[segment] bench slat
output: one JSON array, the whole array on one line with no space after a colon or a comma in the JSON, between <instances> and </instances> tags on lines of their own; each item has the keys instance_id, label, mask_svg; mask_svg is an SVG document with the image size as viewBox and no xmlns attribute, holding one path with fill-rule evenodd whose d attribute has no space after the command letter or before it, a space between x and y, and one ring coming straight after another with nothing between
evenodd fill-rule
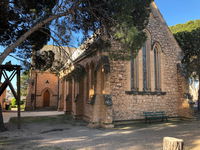
<instances>
[{"instance_id":1,"label":"bench slat","mask_svg":"<svg viewBox=\"0 0 200 150\"><path fill-rule=\"evenodd\" d=\"M157 112L143 112L143 114L145 117L145 121L146 123L148 119L150 121L154 119L154 120L157 119L162 119L162 122L165 118L167 121L168 117L164 111L159 111Z\"/></svg>"}]
</instances>

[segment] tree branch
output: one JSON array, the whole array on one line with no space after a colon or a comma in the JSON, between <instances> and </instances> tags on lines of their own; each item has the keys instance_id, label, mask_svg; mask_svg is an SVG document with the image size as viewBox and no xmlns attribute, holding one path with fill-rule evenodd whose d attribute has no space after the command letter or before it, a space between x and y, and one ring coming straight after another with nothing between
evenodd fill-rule
<instances>
[{"instance_id":1,"label":"tree branch","mask_svg":"<svg viewBox=\"0 0 200 150\"><path fill-rule=\"evenodd\" d=\"M67 12L51 16L48 18L40 22L34 26L20 37L16 42L7 47L4 51L0 56L0 64L2 64L6 57L18 46L28 37L34 32L36 31L44 25L57 18L64 16L68 14L70 10Z\"/></svg>"}]
</instances>

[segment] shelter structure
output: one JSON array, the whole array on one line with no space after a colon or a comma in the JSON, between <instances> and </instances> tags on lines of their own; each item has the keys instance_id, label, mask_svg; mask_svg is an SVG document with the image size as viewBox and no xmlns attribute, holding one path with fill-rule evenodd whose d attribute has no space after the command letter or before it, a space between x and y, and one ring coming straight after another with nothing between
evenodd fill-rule
<instances>
[{"instance_id":1,"label":"shelter structure","mask_svg":"<svg viewBox=\"0 0 200 150\"><path fill-rule=\"evenodd\" d=\"M0 96L4 96L3 95L7 87L9 87L17 102L17 108L18 124L18 128L20 129L20 99L21 95L20 97L20 73L21 67L18 65L11 65L11 61L10 64L2 65L0 65L0 81L3 80L5 81L1 84L0 89ZM11 82L16 75L17 79L17 90L15 90L15 89L12 82ZM2 106L0 106L0 113L1 111L0 115L2 115ZM1 116L0 119L4 117L2 116ZM11 73L8 73L9 72ZM2 123L2 120L1 121Z\"/></svg>"}]
</instances>

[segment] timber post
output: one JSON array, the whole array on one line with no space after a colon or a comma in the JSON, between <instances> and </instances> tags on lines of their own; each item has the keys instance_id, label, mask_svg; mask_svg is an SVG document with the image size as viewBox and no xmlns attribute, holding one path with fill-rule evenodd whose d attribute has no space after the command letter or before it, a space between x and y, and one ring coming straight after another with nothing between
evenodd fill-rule
<instances>
[{"instance_id":1,"label":"timber post","mask_svg":"<svg viewBox=\"0 0 200 150\"><path fill-rule=\"evenodd\" d=\"M17 114L18 118L18 129L22 128L21 127L20 121L21 123L20 118L21 116L20 111L20 97L21 99L20 92L20 67L18 67L17 72L17 98L18 112Z\"/></svg>"},{"instance_id":2,"label":"timber post","mask_svg":"<svg viewBox=\"0 0 200 150\"><path fill-rule=\"evenodd\" d=\"M163 142L163 150L183 150L184 148L184 143L182 139L179 139L171 137L164 137Z\"/></svg>"},{"instance_id":3,"label":"timber post","mask_svg":"<svg viewBox=\"0 0 200 150\"><path fill-rule=\"evenodd\" d=\"M1 104L0 103L0 132L5 131L6 131L6 129L3 122L2 108Z\"/></svg>"}]
</instances>

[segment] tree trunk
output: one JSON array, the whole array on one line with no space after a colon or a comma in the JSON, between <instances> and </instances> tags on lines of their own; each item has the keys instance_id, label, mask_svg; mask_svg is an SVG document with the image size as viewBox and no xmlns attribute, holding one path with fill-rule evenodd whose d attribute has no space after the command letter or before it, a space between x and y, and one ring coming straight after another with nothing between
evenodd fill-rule
<instances>
[{"instance_id":1,"label":"tree trunk","mask_svg":"<svg viewBox=\"0 0 200 150\"><path fill-rule=\"evenodd\" d=\"M3 122L2 107L0 103L0 105L0 132L6 131L6 129Z\"/></svg>"},{"instance_id":2,"label":"tree trunk","mask_svg":"<svg viewBox=\"0 0 200 150\"><path fill-rule=\"evenodd\" d=\"M198 112L200 112L200 86L199 84L198 94L197 107ZM198 78L200 79L200 71L198 74ZM200 81L200 80L199 79L199 81Z\"/></svg>"},{"instance_id":3,"label":"tree trunk","mask_svg":"<svg viewBox=\"0 0 200 150\"><path fill-rule=\"evenodd\" d=\"M163 142L163 150L183 150L183 146L184 144L182 139L179 139L171 137L164 137Z\"/></svg>"},{"instance_id":4,"label":"tree trunk","mask_svg":"<svg viewBox=\"0 0 200 150\"><path fill-rule=\"evenodd\" d=\"M198 112L200 112L200 85L199 83L198 96ZM200 82L200 71L198 74L199 80Z\"/></svg>"}]
</instances>

